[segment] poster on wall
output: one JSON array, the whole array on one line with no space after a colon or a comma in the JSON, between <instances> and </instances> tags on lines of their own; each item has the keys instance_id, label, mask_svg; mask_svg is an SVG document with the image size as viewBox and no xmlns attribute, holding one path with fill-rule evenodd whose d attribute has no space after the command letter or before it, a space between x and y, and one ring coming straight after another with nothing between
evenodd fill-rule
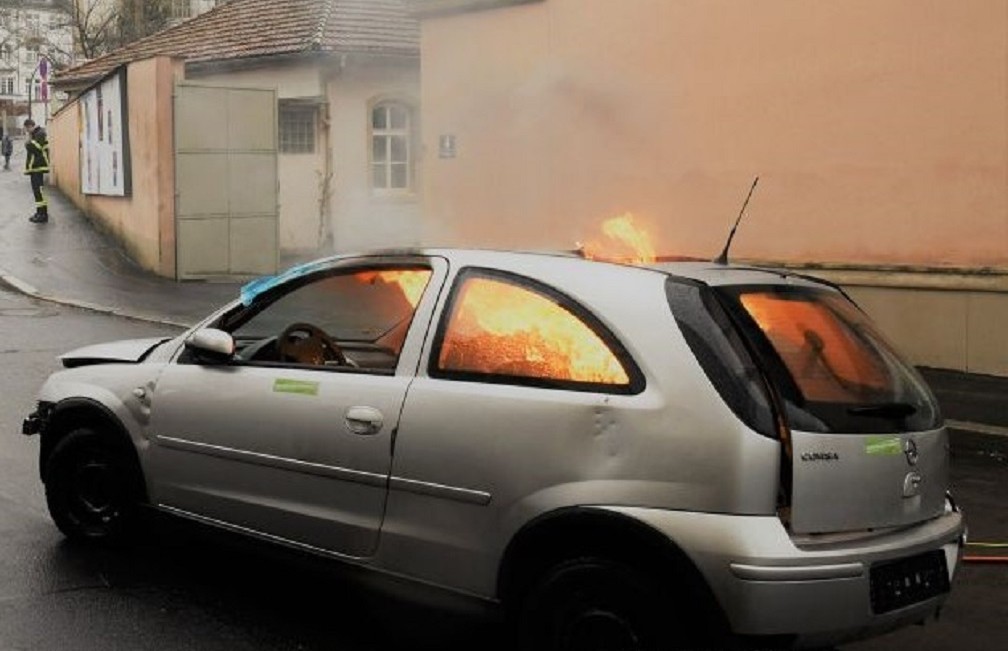
<instances>
[{"instance_id":1,"label":"poster on wall","mask_svg":"<svg viewBox=\"0 0 1008 651\"><path fill-rule=\"evenodd\" d=\"M131 192L126 92L126 71L121 68L82 94L77 102L79 107L81 188L84 194L114 196L128 196Z\"/></svg>"}]
</instances>

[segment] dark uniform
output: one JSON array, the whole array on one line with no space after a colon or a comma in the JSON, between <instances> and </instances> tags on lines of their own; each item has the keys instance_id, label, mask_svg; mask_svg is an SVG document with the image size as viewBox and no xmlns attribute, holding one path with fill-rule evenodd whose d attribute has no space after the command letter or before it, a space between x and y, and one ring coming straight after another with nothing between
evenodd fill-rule
<instances>
[{"instance_id":1,"label":"dark uniform","mask_svg":"<svg viewBox=\"0 0 1008 651\"><path fill-rule=\"evenodd\" d=\"M25 145L27 152L25 174L30 176L32 189L35 200L36 212L29 220L35 223L44 223L48 221L48 203L42 192L44 181L44 174L50 172L49 146L46 132L42 127L36 126L30 133Z\"/></svg>"},{"instance_id":2,"label":"dark uniform","mask_svg":"<svg viewBox=\"0 0 1008 651\"><path fill-rule=\"evenodd\" d=\"M0 142L0 153L2 153L4 160L4 169L9 170L10 157L13 153L13 143L9 135L4 134Z\"/></svg>"}]
</instances>

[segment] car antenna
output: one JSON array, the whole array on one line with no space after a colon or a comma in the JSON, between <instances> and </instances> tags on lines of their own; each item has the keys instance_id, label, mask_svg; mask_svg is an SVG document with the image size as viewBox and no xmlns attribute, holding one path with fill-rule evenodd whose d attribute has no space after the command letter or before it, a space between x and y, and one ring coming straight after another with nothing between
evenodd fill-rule
<instances>
[{"instance_id":1,"label":"car antenna","mask_svg":"<svg viewBox=\"0 0 1008 651\"><path fill-rule=\"evenodd\" d=\"M728 265L728 253L737 229L745 212L747 206L759 181L759 176L756 176L741 209L738 217L730 233L727 241L721 253L713 262L720 265Z\"/></svg>"}]
</instances>

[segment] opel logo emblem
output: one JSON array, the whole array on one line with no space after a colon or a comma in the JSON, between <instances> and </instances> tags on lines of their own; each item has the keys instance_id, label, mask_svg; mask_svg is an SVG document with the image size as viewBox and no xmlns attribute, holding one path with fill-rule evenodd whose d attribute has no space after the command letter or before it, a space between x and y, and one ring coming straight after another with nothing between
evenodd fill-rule
<instances>
[{"instance_id":1,"label":"opel logo emblem","mask_svg":"<svg viewBox=\"0 0 1008 651\"><path fill-rule=\"evenodd\" d=\"M915 441L911 438L909 438L904 442L903 451L908 463L910 466L914 466L918 463L919 455L917 445Z\"/></svg>"}]
</instances>

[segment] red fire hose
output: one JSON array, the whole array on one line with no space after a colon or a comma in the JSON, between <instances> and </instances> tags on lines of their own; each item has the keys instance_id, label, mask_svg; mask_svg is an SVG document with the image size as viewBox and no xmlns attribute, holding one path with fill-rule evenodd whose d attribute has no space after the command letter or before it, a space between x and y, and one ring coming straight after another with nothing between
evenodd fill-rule
<instances>
[{"instance_id":1,"label":"red fire hose","mask_svg":"<svg viewBox=\"0 0 1008 651\"><path fill-rule=\"evenodd\" d=\"M1003 564L1008 563L1008 554L1004 555L976 555L968 554L963 556L963 561L968 563L989 564ZM983 549L1000 549L1008 551L1008 543L972 542L968 542L965 546Z\"/></svg>"}]
</instances>

